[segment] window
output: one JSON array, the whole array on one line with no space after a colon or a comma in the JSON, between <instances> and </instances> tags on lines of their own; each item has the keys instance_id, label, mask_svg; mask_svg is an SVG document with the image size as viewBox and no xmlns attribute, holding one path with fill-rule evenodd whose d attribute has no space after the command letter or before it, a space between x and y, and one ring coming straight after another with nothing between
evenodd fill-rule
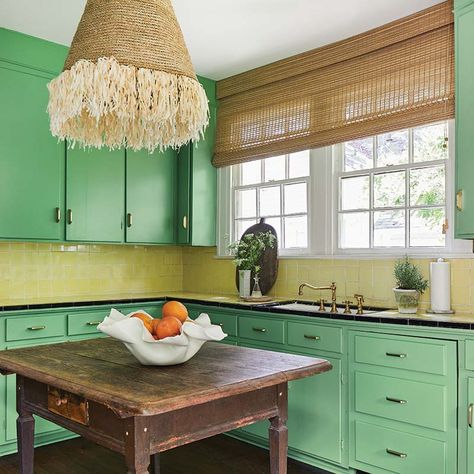
<instances>
[{"instance_id":1,"label":"window","mask_svg":"<svg viewBox=\"0 0 474 474\"><path fill-rule=\"evenodd\" d=\"M227 245L262 217L277 230L281 256L303 255L308 256L370 256L424 255L431 256L464 255L472 252L469 241L454 240L453 224L454 206L454 120L407 129L289 155L284 155L225 168L219 171L219 255L227 255Z\"/></svg>"},{"instance_id":2,"label":"window","mask_svg":"<svg viewBox=\"0 0 474 474\"><path fill-rule=\"evenodd\" d=\"M310 164L309 150L288 155L283 155L233 166L231 171L232 213L232 239L236 240L240 238L244 231L264 217L266 222L274 227L277 233L280 249L307 249L309 241L308 220L308 207Z\"/></svg>"},{"instance_id":3,"label":"window","mask_svg":"<svg viewBox=\"0 0 474 474\"><path fill-rule=\"evenodd\" d=\"M448 123L444 122L420 127L393 132L344 143L342 147L342 159L338 160L340 170L336 174L337 186L339 191L337 225L338 229L338 249L358 249L436 247L446 247L446 182L448 158Z\"/></svg>"}]
</instances>

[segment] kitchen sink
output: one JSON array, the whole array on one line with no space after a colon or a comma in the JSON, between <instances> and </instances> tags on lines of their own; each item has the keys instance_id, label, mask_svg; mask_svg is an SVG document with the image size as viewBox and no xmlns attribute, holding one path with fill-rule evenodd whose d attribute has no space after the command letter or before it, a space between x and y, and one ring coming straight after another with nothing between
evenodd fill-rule
<instances>
[{"instance_id":1,"label":"kitchen sink","mask_svg":"<svg viewBox=\"0 0 474 474\"><path fill-rule=\"evenodd\" d=\"M319 303L301 302L295 301L295 302L272 305L272 308L284 310L289 312L302 313L320 313L318 314L330 313L330 305L325 306L325 310L324 312L320 310ZM371 314L380 311L379 309L369 308L364 308L364 314ZM346 307L342 306L337 308L338 314L349 314L344 312L345 308ZM351 308L351 315L355 315L357 310L355 308Z\"/></svg>"}]
</instances>

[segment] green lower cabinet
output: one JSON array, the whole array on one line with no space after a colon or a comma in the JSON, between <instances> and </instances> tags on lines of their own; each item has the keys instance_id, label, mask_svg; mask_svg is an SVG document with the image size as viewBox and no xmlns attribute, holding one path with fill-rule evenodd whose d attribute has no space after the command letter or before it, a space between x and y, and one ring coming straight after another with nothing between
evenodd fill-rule
<instances>
[{"instance_id":1,"label":"green lower cabinet","mask_svg":"<svg viewBox=\"0 0 474 474\"><path fill-rule=\"evenodd\" d=\"M177 161L176 152L170 149L164 152L155 151L152 155L146 150L137 151L127 150L126 171L126 211L127 215L126 242L133 243L162 244L171 244L176 242L175 234L176 230L176 200L177 178Z\"/></svg>"},{"instance_id":2,"label":"green lower cabinet","mask_svg":"<svg viewBox=\"0 0 474 474\"><path fill-rule=\"evenodd\" d=\"M474 377L468 377L467 380L467 421L466 425L467 435L467 474L474 474ZM466 413L464 410L460 413ZM466 420L466 417L461 419Z\"/></svg>"}]
</instances>

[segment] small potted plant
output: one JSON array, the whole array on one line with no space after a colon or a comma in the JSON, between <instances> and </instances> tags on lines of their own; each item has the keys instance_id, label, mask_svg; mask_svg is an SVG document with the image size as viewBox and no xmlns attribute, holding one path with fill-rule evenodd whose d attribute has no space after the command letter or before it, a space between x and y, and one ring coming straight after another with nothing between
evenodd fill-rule
<instances>
[{"instance_id":1,"label":"small potted plant","mask_svg":"<svg viewBox=\"0 0 474 474\"><path fill-rule=\"evenodd\" d=\"M428 281L423 276L420 269L409 261L408 256L404 259L399 261L395 264L394 270L394 274L397 286L394 289L395 298L398 305L399 313L406 314L414 314L418 311L419 296L424 293L428 286Z\"/></svg>"},{"instance_id":2,"label":"small potted plant","mask_svg":"<svg viewBox=\"0 0 474 474\"><path fill-rule=\"evenodd\" d=\"M243 298L250 297L250 286L251 272L254 271L256 280L258 283L258 273L260 270L260 261L264 251L268 248L273 248L275 244L276 238L271 232L260 232L255 234L251 233L243 235L241 239L233 243L229 246L229 250L234 257L234 263L239 270L239 295Z\"/></svg>"}]
</instances>

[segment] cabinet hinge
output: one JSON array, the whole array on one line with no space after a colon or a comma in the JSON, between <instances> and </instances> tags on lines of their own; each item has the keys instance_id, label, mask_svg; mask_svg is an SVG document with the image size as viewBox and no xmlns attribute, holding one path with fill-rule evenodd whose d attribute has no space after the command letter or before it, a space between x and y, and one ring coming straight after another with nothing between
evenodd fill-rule
<instances>
[{"instance_id":1,"label":"cabinet hinge","mask_svg":"<svg viewBox=\"0 0 474 474\"><path fill-rule=\"evenodd\" d=\"M341 439L341 450L344 450L344 441L345 440Z\"/></svg>"},{"instance_id":2,"label":"cabinet hinge","mask_svg":"<svg viewBox=\"0 0 474 474\"><path fill-rule=\"evenodd\" d=\"M449 228L449 226L448 219L445 219L444 223L442 225L442 234L446 235Z\"/></svg>"}]
</instances>

